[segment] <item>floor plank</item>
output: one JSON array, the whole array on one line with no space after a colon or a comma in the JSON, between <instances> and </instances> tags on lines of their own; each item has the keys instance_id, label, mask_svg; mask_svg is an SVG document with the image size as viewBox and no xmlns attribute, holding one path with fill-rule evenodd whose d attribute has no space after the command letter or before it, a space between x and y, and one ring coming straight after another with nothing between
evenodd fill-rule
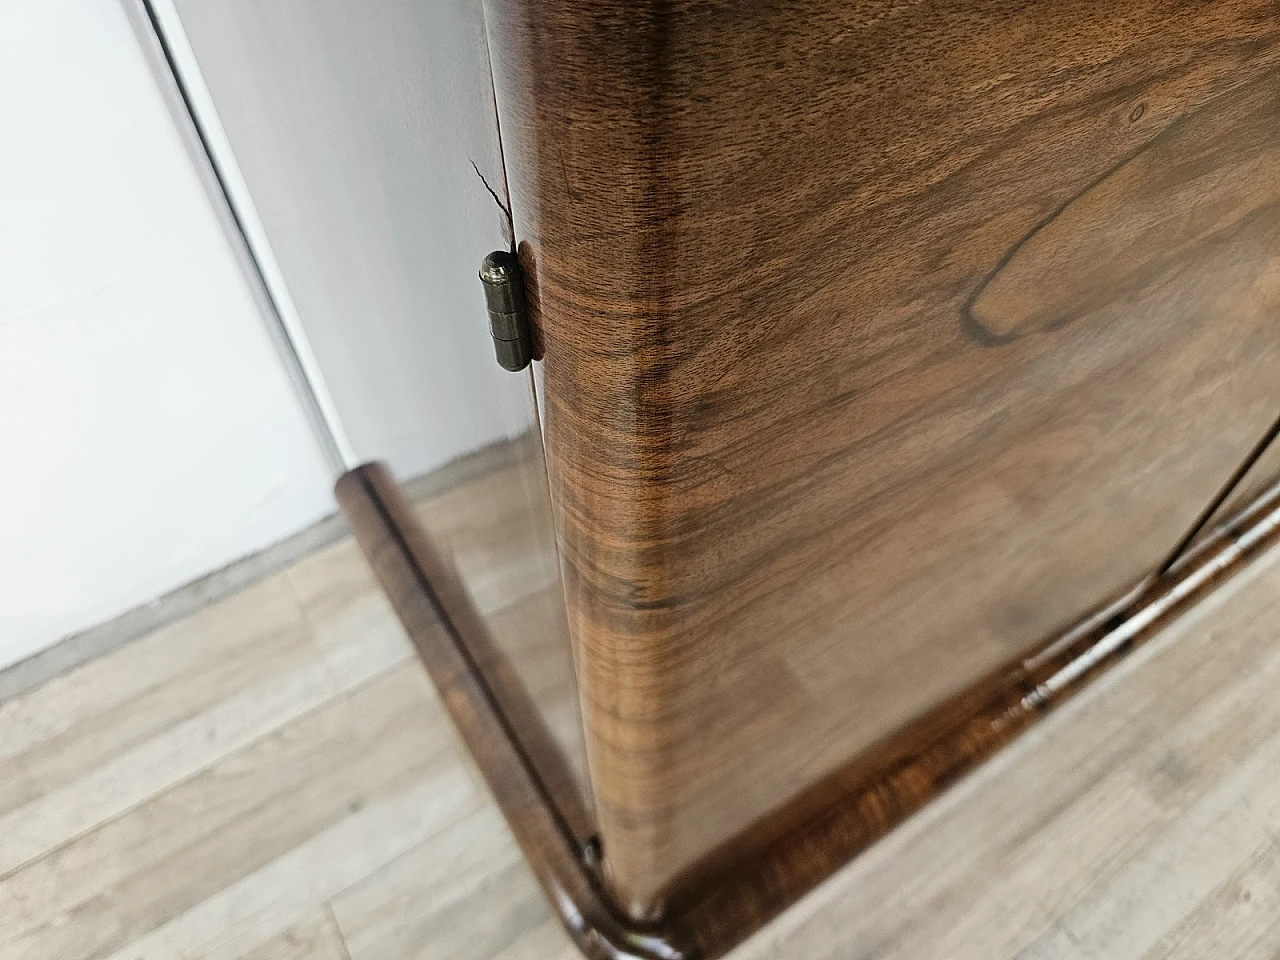
<instances>
[{"instance_id":1,"label":"floor plank","mask_svg":"<svg viewBox=\"0 0 1280 960\"><path fill-rule=\"evenodd\" d=\"M241 956L240 960L350 960L346 952L345 945L330 914L323 910L316 910L304 919L252 948Z\"/></svg>"},{"instance_id":2,"label":"floor plank","mask_svg":"<svg viewBox=\"0 0 1280 960\"><path fill-rule=\"evenodd\" d=\"M209 608L0 705L0 960L567 960L578 955L552 917L353 543L344 540ZM1180 960L1211 956L1265 958L1280 952L1280 553L1274 552L735 951L732 960L989 960L1018 957ZM479 500L454 490L433 502L429 517L468 551L482 606L519 656L531 605L554 602L542 558L525 557L538 538L469 535L504 482L492 476L478 481ZM545 701L564 696L563 675L534 669L524 678ZM503 581L519 582L519 602L501 605Z\"/></svg>"},{"instance_id":3,"label":"floor plank","mask_svg":"<svg viewBox=\"0 0 1280 960\"><path fill-rule=\"evenodd\" d=\"M1143 960L1200 960L1207 957L1229 957L1238 960L1271 960L1280 955L1280 842L1272 839L1258 848L1241 869L1220 885L1178 924L1169 930L1143 955Z\"/></svg>"},{"instance_id":4,"label":"floor plank","mask_svg":"<svg viewBox=\"0 0 1280 960\"><path fill-rule=\"evenodd\" d=\"M468 806L478 802L478 791L458 765L455 744L417 666L409 663L288 726L69 845L0 884L0 904L8 921L0 932L0 957L45 956L71 960L118 948L151 931L359 810L428 776L438 777L441 794Z\"/></svg>"},{"instance_id":5,"label":"floor plank","mask_svg":"<svg viewBox=\"0 0 1280 960\"><path fill-rule=\"evenodd\" d=\"M348 683L357 683L414 657L412 646L400 628L389 602L371 577L364 557L353 540L345 539L301 560L285 572L317 643L335 675Z\"/></svg>"},{"instance_id":6,"label":"floor plank","mask_svg":"<svg viewBox=\"0 0 1280 960\"><path fill-rule=\"evenodd\" d=\"M65 757L67 770L82 771L103 756L192 713L200 706L183 699L193 693L208 697L236 687L238 662L264 645L274 649L306 637L297 602L284 576L276 576L247 588L223 602L77 668L0 705L0 760L6 775L0 782L0 812L31 799L31 793L13 798L28 787L26 770L40 767L31 757L42 753ZM40 776L31 783L35 793L43 792L60 781Z\"/></svg>"},{"instance_id":7,"label":"floor plank","mask_svg":"<svg viewBox=\"0 0 1280 960\"><path fill-rule=\"evenodd\" d=\"M81 833L143 801L331 698L336 692L330 675L324 663L314 659L241 692L116 756L78 778L0 817L0 876L45 853Z\"/></svg>"},{"instance_id":8,"label":"floor plank","mask_svg":"<svg viewBox=\"0 0 1280 960\"><path fill-rule=\"evenodd\" d=\"M580 960L581 954L558 922L552 919L544 919L541 923L532 926L520 935L518 939L494 955L494 960Z\"/></svg>"},{"instance_id":9,"label":"floor plank","mask_svg":"<svg viewBox=\"0 0 1280 960\"><path fill-rule=\"evenodd\" d=\"M1236 775L1260 747L1280 735L1280 706L1272 694L1280 680L1280 566L1274 553L1222 596L1212 599L931 806L834 877L733 955L742 958L953 958L1058 955L1086 955L1059 922L1170 831L1224 778ZM1084 913L1075 914L1075 929L1085 928Z\"/></svg>"},{"instance_id":10,"label":"floor plank","mask_svg":"<svg viewBox=\"0 0 1280 960\"><path fill-rule=\"evenodd\" d=\"M545 480L540 462L522 459L462 486L414 504L415 514L438 546L448 552L480 612L487 615L558 582L558 571L553 550L554 538L545 504Z\"/></svg>"},{"instance_id":11,"label":"floor plank","mask_svg":"<svg viewBox=\"0 0 1280 960\"><path fill-rule=\"evenodd\" d=\"M474 804L473 787L462 766L454 764L445 773L428 775L405 789L361 809L311 837L253 873L225 887L202 902L106 956L106 960L166 960L188 956L219 960L233 960L251 947L299 922L314 908L449 825Z\"/></svg>"},{"instance_id":12,"label":"floor plank","mask_svg":"<svg viewBox=\"0 0 1280 960\"><path fill-rule=\"evenodd\" d=\"M459 957L458 951L473 949L465 942L479 938L489 943L514 941L529 925L545 918L547 908L515 845L496 811L488 806L446 831L418 846L334 898L332 908L353 960L406 960L410 958ZM485 919L483 925L471 922L482 914Z\"/></svg>"}]
</instances>

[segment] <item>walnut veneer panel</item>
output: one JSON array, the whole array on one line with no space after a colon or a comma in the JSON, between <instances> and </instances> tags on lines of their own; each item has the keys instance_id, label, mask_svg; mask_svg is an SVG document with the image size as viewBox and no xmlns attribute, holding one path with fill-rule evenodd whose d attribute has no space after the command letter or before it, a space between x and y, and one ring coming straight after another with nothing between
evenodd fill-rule
<instances>
[{"instance_id":1,"label":"walnut veneer panel","mask_svg":"<svg viewBox=\"0 0 1280 960\"><path fill-rule=\"evenodd\" d=\"M395 522L417 554L477 672L489 688L521 747L573 834L584 843L595 831L576 676L567 628L540 438L532 433L515 437L404 485L402 494L384 469L379 475L389 498L402 497L413 509Z\"/></svg>"},{"instance_id":2,"label":"walnut veneer panel","mask_svg":"<svg viewBox=\"0 0 1280 960\"><path fill-rule=\"evenodd\" d=\"M489 0L486 9L515 224L545 365L546 440L607 879L618 902L637 919L658 914L681 874L749 829L754 844L803 789L867 751L944 699L1143 579L1170 551L1275 417L1280 389L1280 8L1274 2L796 3L643 3Z\"/></svg>"}]
</instances>

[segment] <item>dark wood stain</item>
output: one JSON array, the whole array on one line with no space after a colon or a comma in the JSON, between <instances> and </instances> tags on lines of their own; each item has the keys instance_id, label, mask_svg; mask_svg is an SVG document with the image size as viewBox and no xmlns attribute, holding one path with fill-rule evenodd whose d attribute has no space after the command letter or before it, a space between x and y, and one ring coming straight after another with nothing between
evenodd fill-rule
<instances>
[{"instance_id":1,"label":"dark wood stain","mask_svg":"<svg viewBox=\"0 0 1280 960\"><path fill-rule=\"evenodd\" d=\"M1254 217L1275 219L1280 210L1280 154L1274 149L1276 112L1265 107L1243 115L1235 109L1215 110L1211 104L1176 120L1051 213L1011 248L968 298L962 311L965 332L982 346L999 346L1038 331L1059 329L1115 299L1118 291L1138 290L1166 280L1166 274L1196 260L1213 258L1213 245L1231 243ZM1275 81L1263 80L1253 99L1274 97ZM1116 256L1117 251L1145 251L1146 257ZM1215 208L1208 217L1194 208L1207 202ZM1223 139L1230 139L1232 151L1222 150Z\"/></svg>"},{"instance_id":2,"label":"dark wood stain","mask_svg":"<svg viewBox=\"0 0 1280 960\"><path fill-rule=\"evenodd\" d=\"M920 725L963 697L980 727L990 720L966 691L1020 662L1031 645L1147 580L1280 411L1280 217L1280 8L1273 0L946 2L928 7L880 2L614 3L603 0L485 0L513 214L545 370L545 439L610 894L636 922L690 909L687 878L763 823L780 836L811 822L804 799L865 757L911 756ZM893 819L901 802L876 793L824 843L842 852ZM991 733L957 733L968 761L989 748Z\"/></svg>"},{"instance_id":3,"label":"dark wood stain","mask_svg":"<svg viewBox=\"0 0 1280 960\"><path fill-rule=\"evenodd\" d=\"M905 734L914 744L875 772L859 761L815 786L807 799L821 798L806 816L793 818L790 829L765 846L752 848L752 837L739 838L741 854L722 854L718 871L687 888L689 900L672 908L669 922L692 931L699 947L708 956L719 956L766 923L785 907L1033 724L1042 715L1071 696L1280 541L1280 489L1242 521L1224 526L1204 548L1149 584L1096 626L1072 633L970 687Z\"/></svg>"},{"instance_id":4,"label":"dark wood stain","mask_svg":"<svg viewBox=\"0 0 1280 960\"><path fill-rule=\"evenodd\" d=\"M408 485L421 498L412 500L416 522L414 542L420 542L433 583L437 583L452 620L468 639L468 650L497 698L575 835L582 841L596 832L591 786L586 768L577 683L565 616L540 438L528 432L486 448L478 462L456 464L460 476L428 492L419 479Z\"/></svg>"},{"instance_id":5,"label":"dark wood stain","mask_svg":"<svg viewBox=\"0 0 1280 960\"><path fill-rule=\"evenodd\" d=\"M521 617L514 622L501 613L487 617L478 607L447 530L423 517L422 510L407 501L384 465L372 465L338 487L339 500L349 514L348 500L356 494L351 488L381 491L379 503L413 559L415 569L431 587L431 602L439 608L441 618L457 636L460 650L477 679L491 695L517 746L549 796L553 807L578 845L596 832L590 785L577 774L567 755L571 745L555 736L547 719L552 712L563 712L566 704L547 702L536 695L544 690L569 687L558 695L576 698L572 679L556 676L566 669L558 663L559 646L568 642L559 630L560 618L544 604L533 604L528 597L512 611ZM517 490L508 490L509 497L499 505L484 497L480 517L470 520L462 534L479 550L496 538L516 535L529 551L537 551L541 544L518 526L530 509ZM498 470L511 486L519 486L528 457L528 441L522 438ZM540 673L550 673L553 684L534 682ZM406 623L411 639L420 642ZM359 541L362 531L353 525ZM370 549L360 540L367 555Z\"/></svg>"},{"instance_id":6,"label":"dark wood stain","mask_svg":"<svg viewBox=\"0 0 1280 960\"><path fill-rule=\"evenodd\" d=\"M682 944L674 933L638 930L618 918L580 858L580 843L533 759L523 745L528 729L515 727L471 652L488 642L474 631L481 622L468 612L470 601L459 589L439 547L425 533L384 465L369 463L342 476L335 492L360 546L413 643L454 724L489 785L537 879L561 921L587 956L604 960L647 958L654 960L694 960L699 952L691 941ZM524 725L535 715L526 713L514 719Z\"/></svg>"},{"instance_id":7,"label":"dark wood stain","mask_svg":"<svg viewBox=\"0 0 1280 960\"><path fill-rule=\"evenodd\" d=\"M661 921L643 926L618 913L520 741L521 737L483 677L468 649L475 645L449 617L448 585L438 588L427 570L437 570L438 551L424 534L384 467L368 464L341 478L337 496L363 549L559 918L587 956L604 960L691 960L721 956L842 865L1129 652L1280 540L1280 488L1240 521L1226 525L1198 551L1104 615L971 686L878 751L873 750L808 790L774 818L785 827L738 837L683 877Z\"/></svg>"}]
</instances>

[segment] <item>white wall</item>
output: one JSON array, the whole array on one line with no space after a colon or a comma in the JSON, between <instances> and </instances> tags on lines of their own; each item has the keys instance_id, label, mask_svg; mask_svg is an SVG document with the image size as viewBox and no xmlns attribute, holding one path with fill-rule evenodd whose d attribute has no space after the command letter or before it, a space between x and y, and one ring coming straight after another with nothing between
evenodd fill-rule
<instances>
[{"instance_id":1,"label":"white wall","mask_svg":"<svg viewBox=\"0 0 1280 960\"><path fill-rule=\"evenodd\" d=\"M532 428L533 404L529 377L506 374L494 360L476 271L484 254L508 244L503 217L472 165L500 192L503 176L480 0L308 0L303 4L264 0L158 0L157 7L170 30L183 30L270 243L345 431L359 460L386 459L402 478L428 471L465 453Z\"/></svg>"},{"instance_id":2,"label":"white wall","mask_svg":"<svg viewBox=\"0 0 1280 960\"><path fill-rule=\"evenodd\" d=\"M7 664L277 540L331 511L330 478L120 7L104 0L42 0L0 5L0 455L0 665Z\"/></svg>"}]
</instances>

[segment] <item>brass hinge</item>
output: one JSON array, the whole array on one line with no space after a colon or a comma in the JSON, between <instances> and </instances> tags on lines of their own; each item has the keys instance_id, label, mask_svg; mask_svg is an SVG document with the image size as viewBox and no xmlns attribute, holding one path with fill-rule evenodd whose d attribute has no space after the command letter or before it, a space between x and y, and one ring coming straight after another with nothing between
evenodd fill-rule
<instances>
[{"instance_id":1,"label":"brass hinge","mask_svg":"<svg viewBox=\"0 0 1280 960\"><path fill-rule=\"evenodd\" d=\"M479 273L484 290L491 334L498 363L505 369L514 372L524 369L532 359L532 344L524 291L523 275L516 256L504 251L495 251L484 258Z\"/></svg>"}]
</instances>

